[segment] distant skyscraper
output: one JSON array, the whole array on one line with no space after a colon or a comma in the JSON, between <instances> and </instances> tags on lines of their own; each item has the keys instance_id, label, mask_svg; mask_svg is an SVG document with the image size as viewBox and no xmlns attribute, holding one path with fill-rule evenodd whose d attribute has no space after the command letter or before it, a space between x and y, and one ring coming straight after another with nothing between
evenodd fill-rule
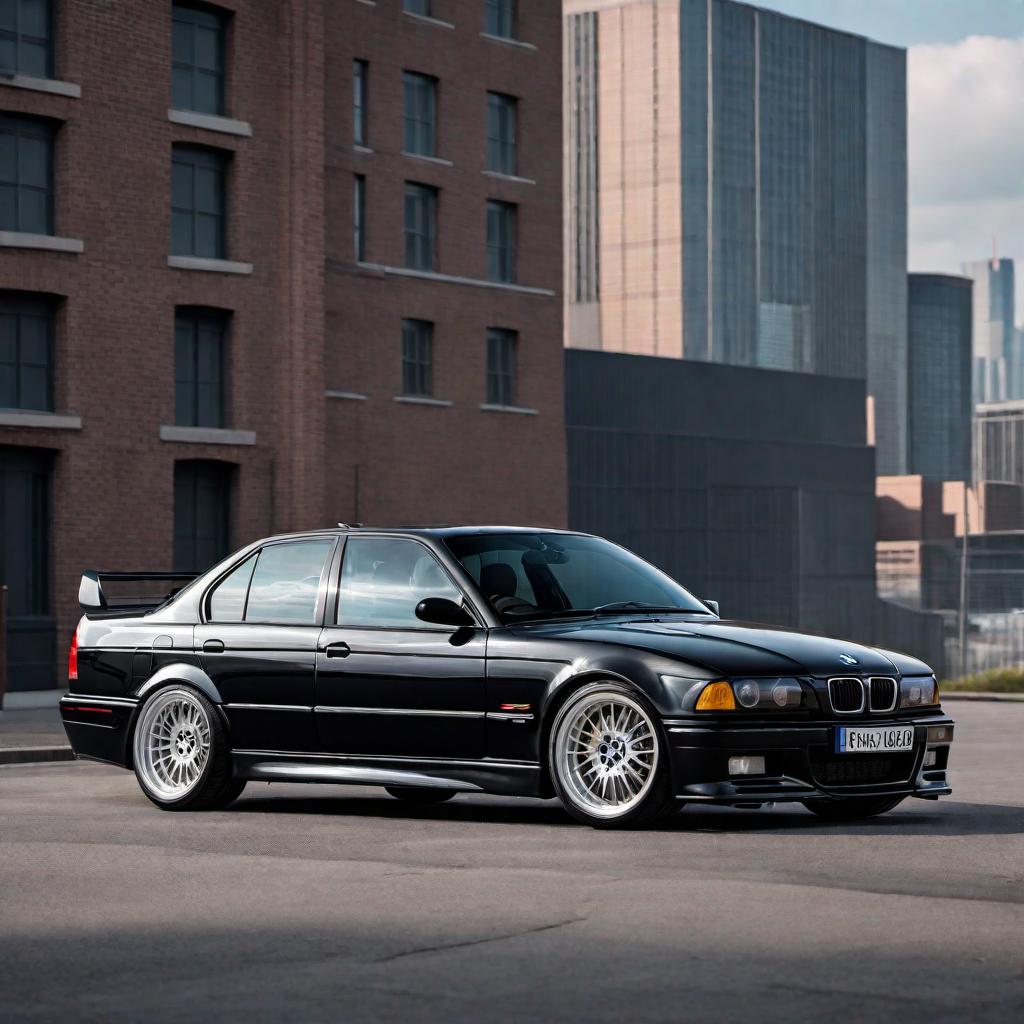
<instances>
[{"instance_id":1,"label":"distant skyscraper","mask_svg":"<svg viewBox=\"0 0 1024 1024\"><path fill-rule=\"evenodd\" d=\"M893 474L906 471L907 275L906 52L730 0L565 0L566 204L566 342L571 346L661 355L867 379L874 402L878 471Z\"/></svg>"},{"instance_id":2,"label":"distant skyscraper","mask_svg":"<svg viewBox=\"0 0 1024 1024\"><path fill-rule=\"evenodd\" d=\"M1020 350L1021 340L1014 324L1014 260L994 258L962 264L963 273L974 280L973 346L974 362L973 400L975 404L1024 399L1024 364Z\"/></svg>"},{"instance_id":3,"label":"distant skyscraper","mask_svg":"<svg viewBox=\"0 0 1024 1024\"><path fill-rule=\"evenodd\" d=\"M969 278L932 274L910 274L908 294L909 400L908 404L909 432L908 472L936 480L969 480L971 469L972 398L971 392L972 344L972 282Z\"/></svg>"}]
</instances>

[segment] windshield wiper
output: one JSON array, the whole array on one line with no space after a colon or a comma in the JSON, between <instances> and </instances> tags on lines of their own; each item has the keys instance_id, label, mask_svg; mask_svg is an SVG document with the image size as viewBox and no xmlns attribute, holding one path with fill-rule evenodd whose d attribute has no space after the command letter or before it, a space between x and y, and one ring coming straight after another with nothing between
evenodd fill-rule
<instances>
[{"instance_id":1,"label":"windshield wiper","mask_svg":"<svg viewBox=\"0 0 1024 1024\"><path fill-rule=\"evenodd\" d=\"M676 606L665 606L633 601L610 602L589 610L593 614L597 615L633 611L637 611L645 613L652 612L672 612L694 614L712 614L709 610L699 609L689 609Z\"/></svg>"}]
</instances>

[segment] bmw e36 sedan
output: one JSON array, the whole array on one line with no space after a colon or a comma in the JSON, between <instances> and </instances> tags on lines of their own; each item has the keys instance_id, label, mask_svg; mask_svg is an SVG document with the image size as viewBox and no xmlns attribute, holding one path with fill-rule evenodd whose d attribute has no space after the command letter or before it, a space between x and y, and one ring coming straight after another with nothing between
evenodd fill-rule
<instances>
[{"instance_id":1,"label":"bmw e36 sedan","mask_svg":"<svg viewBox=\"0 0 1024 1024\"><path fill-rule=\"evenodd\" d=\"M227 806L250 781L377 785L399 800L435 804L465 791L559 799L576 819L599 828L641 826L684 804L758 805L790 800L829 820L848 820L884 813L908 797L935 799L951 792L945 775L954 726L940 706L936 679L927 665L909 656L774 627L723 620L714 601L699 600L668 576L621 546L595 536L539 529L480 527L388 530L340 526L336 529L274 537L248 545L202 574L84 572L79 595L84 612L69 652L69 691L59 706L75 754L133 770L144 794L163 810L195 810ZM160 599L115 598L113 591L137 582L160 588Z\"/></svg>"}]
</instances>

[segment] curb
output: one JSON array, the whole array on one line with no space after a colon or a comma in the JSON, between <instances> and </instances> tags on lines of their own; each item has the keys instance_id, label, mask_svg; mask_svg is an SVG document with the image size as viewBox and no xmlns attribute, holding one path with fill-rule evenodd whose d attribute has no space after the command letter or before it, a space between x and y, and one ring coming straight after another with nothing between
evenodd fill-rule
<instances>
[{"instance_id":1,"label":"curb","mask_svg":"<svg viewBox=\"0 0 1024 1024\"><path fill-rule=\"evenodd\" d=\"M958 691L944 691L940 689L940 697L941 701L950 700L977 701L1010 702L1015 703L1024 702L1024 694L1016 693Z\"/></svg>"},{"instance_id":2,"label":"curb","mask_svg":"<svg viewBox=\"0 0 1024 1024\"><path fill-rule=\"evenodd\" d=\"M20 747L0 749L0 765L11 764L40 763L70 761L75 760L75 755L70 746L53 746L49 747Z\"/></svg>"}]
</instances>

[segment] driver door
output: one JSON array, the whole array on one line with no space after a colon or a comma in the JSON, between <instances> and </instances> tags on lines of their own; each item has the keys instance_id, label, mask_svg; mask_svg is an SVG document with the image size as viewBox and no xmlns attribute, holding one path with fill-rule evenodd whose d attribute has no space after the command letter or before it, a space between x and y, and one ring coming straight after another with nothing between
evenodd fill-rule
<instances>
[{"instance_id":1,"label":"driver door","mask_svg":"<svg viewBox=\"0 0 1024 1024\"><path fill-rule=\"evenodd\" d=\"M415 605L427 597L443 597L460 603L464 595L427 545L411 537L360 535L347 538L342 559L336 610L328 609L328 619L317 650L315 722L322 749L333 753L382 757L477 759L485 755L486 680L485 675L486 630L432 625L415 618Z\"/></svg>"}]
</instances>

